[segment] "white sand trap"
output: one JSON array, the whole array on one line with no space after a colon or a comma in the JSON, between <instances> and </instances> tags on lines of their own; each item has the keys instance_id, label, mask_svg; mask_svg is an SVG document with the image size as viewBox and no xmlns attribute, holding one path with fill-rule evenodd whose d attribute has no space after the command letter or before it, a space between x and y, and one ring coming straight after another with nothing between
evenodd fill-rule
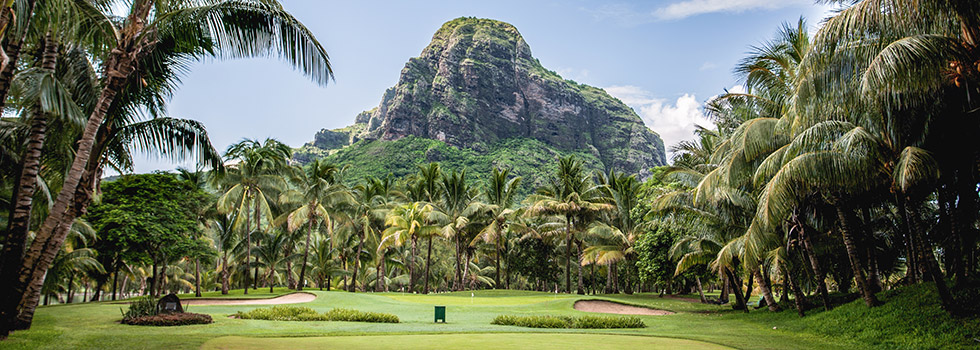
<instances>
[{"instance_id":1,"label":"white sand trap","mask_svg":"<svg viewBox=\"0 0 980 350\"><path fill-rule=\"evenodd\" d=\"M290 304L311 302L316 299L316 295L311 293L297 292L273 298L257 299L185 299L180 302L185 305L271 305Z\"/></svg>"},{"instance_id":2,"label":"white sand trap","mask_svg":"<svg viewBox=\"0 0 980 350\"><path fill-rule=\"evenodd\" d=\"M574 303L574 309L586 312L605 313L631 315L669 315L674 314L674 312L634 306L605 301L591 300L581 300Z\"/></svg>"}]
</instances>

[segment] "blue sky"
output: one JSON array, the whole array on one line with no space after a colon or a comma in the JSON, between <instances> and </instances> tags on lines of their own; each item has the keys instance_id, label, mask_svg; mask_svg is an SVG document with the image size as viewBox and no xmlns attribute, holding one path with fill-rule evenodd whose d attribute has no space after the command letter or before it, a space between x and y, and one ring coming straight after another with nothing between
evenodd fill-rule
<instances>
[{"instance_id":1,"label":"blue sky","mask_svg":"<svg viewBox=\"0 0 980 350\"><path fill-rule=\"evenodd\" d=\"M695 123L705 123L698 110L705 100L737 85L730 70L751 46L770 38L782 22L793 22L804 15L814 29L830 9L811 0L746 0L570 1L355 1L281 0L285 8L311 29L330 55L336 79L325 87L318 87L283 63L268 59L202 62L194 66L171 101L169 115L203 121L219 151L242 138L275 138L295 147L311 140L320 128L337 128L352 124L356 113L377 106L384 90L395 84L406 60L419 54L442 23L462 15L501 20L517 26L541 64L568 79L600 87L632 106L650 127L661 134L668 146L689 137ZM136 163L136 172L172 169L177 166L167 161L140 157Z\"/></svg>"}]
</instances>

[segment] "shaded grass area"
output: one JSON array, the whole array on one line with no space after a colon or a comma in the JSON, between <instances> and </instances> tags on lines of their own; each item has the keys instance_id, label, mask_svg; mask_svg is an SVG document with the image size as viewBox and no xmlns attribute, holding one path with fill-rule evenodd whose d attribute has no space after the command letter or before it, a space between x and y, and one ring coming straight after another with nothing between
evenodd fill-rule
<instances>
[{"instance_id":1,"label":"shaded grass area","mask_svg":"<svg viewBox=\"0 0 980 350\"><path fill-rule=\"evenodd\" d=\"M381 348L403 350L456 349L522 349L533 343L533 349L552 350L585 349L665 349L690 350L697 349L714 350L731 348L720 345L681 339L591 334L473 334L362 336L291 338L266 338L226 337L216 338L205 343L202 349L212 350L258 348L270 350L308 348L341 349L377 349Z\"/></svg>"},{"instance_id":2,"label":"shaded grass area","mask_svg":"<svg viewBox=\"0 0 980 350\"><path fill-rule=\"evenodd\" d=\"M286 322L232 319L226 316L268 306L264 305L226 305L192 306L190 312L211 314L215 320L214 324L161 328L120 325L120 305L104 303L73 304L39 308L33 330L13 333L9 340L0 342L0 349L56 349L69 348L92 349L196 349L212 339L232 336L269 337L379 336L367 340L388 339L379 344L385 347L400 346L407 342L423 342L424 338L401 341L395 335L449 334L448 342L477 337L488 337L489 342L500 342L514 334L562 333L618 335L628 344L626 334L650 341L651 337L687 339L746 349L856 349L971 348L978 329L976 319L953 319L940 310L930 287L926 285L885 292L879 295L886 304L869 310L858 301L843 305L830 312L812 311L802 320L791 310L773 314L762 310L754 310L749 314L733 311L727 306L707 305L649 295L627 295L584 296L515 291L481 291L431 295L385 294L310 291L318 296L313 302L296 304L322 313L335 308L348 308L362 311L392 313L403 323L387 324L345 322ZM535 329L489 324L499 314L526 316L580 316L589 314L572 309L578 299L597 299L678 312L668 316L638 316L648 328L605 330ZM447 324L433 324L433 305L447 305ZM288 340L317 342L316 337ZM509 333L500 336L487 333Z\"/></svg>"}]
</instances>

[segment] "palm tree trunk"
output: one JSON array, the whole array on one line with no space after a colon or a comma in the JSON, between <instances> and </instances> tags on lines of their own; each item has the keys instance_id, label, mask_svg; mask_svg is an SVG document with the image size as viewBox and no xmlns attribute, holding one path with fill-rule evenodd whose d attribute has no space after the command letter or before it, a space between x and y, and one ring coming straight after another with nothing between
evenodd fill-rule
<instances>
[{"instance_id":1,"label":"palm tree trunk","mask_svg":"<svg viewBox=\"0 0 980 350\"><path fill-rule=\"evenodd\" d=\"M566 227L565 231L566 241L566 251L565 282L566 293L571 293L571 274L570 276L571 253L573 248L572 244L571 225L571 218L568 216L566 216Z\"/></svg>"},{"instance_id":2,"label":"palm tree trunk","mask_svg":"<svg viewBox=\"0 0 980 350\"><path fill-rule=\"evenodd\" d=\"M729 304L729 298L730 292L729 287L730 283L729 282L729 278L727 273L721 273L721 279L722 283L721 284L719 302L722 304Z\"/></svg>"},{"instance_id":3,"label":"palm tree trunk","mask_svg":"<svg viewBox=\"0 0 980 350\"><path fill-rule=\"evenodd\" d=\"M804 309L807 302L806 298L801 289L799 285L793 277L788 267L784 265L783 267L786 272L786 277L787 279L785 283L791 288L793 293L795 305L797 310L800 317L804 317L805 315Z\"/></svg>"},{"instance_id":4,"label":"palm tree trunk","mask_svg":"<svg viewBox=\"0 0 980 350\"><path fill-rule=\"evenodd\" d=\"M432 248L432 235L428 235L428 242L427 253L425 270L424 285L423 294L429 294L429 287L430 267Z\"/></svg>"},{"instance_id":5,"label":"palm tree trunk","mask_svg":"<svg viewBox=\"0 0 980 350\"><path fill-rule=\"evenodd\" d=\"M415 266L415 258L417 254L417 239L414 235L411 240L410 254L409 263L408 261L409 269L409 291L410 293L414 291L415 281L414 264Z\"/></svg>"},{"instance_id":6,"label":"palm tree trunk","mask_svg":"<svg viewBox=\"0 0 980 350\"><path fill-rule=\"evenodd\" d=\"M510 255L508 252L507 243L505 240L504 245L504 249L505 253L504 256L505 260L505 264L504 264L506 268L505 271L504 279L505 285L505 289L510 289L510 268L509 259Z\"/></svg>"},{"instance_id":7,"label":"palm tree trunk","mask_svg":"<svg viewBox=\"0 0 980 350\"><path fill-rule=\"evenodd\" d=\"M806 252L811 269L814 274L814 278L817 285L818 291L821 295L822 300L826 311L832 310L832 305L829 296L829 292L825 281L826 275L820 265L810 237L810 231L801 225L800 230L800 235L802 239L804 251Z\"/></svg>"},{"instance_id":8,"label":"palm tree trunk","mask_svg":"<svg viewBox=\"0 0 980 350\"><path fill-rule=\"evenodd\" d=\"M247 190L243 195L247 197L244 203L246 207L245 210L246 215L245 216L246 246L245 266L244 281L244 294L247 295L249 287L249 262L251 255L251 210L250 206L252 201L249 194L250 190Z\"/></svg>"},{"instance_id":9,"label":"palm tree trunk","mask_svg":"<svg viewBox=\"0 0 980 350\"><path fill-rule=\"evenodd\" d=\"M696 285L700 300L701 303L707 303L707 300L704 294L704 293L701 281L699 277L700 276L695 276Z\"/></svg>"},{"instance_id":10,"label":"palm tree trunk","mask_svg":"<svg viewBox=\"0 0 980 350\"><path fill-rule=\"evenodd\" d=\"M836 208L841 225L841 230L846 250L854 275L862 294L862 296L867 306L872 307L878 305L878 301L872 291L865 277L861 260L859 254L859 249L855 235L855 227L850 209L844 207L845 203L839 199L836 203Z\"/></svg>"},{"instance_id":11,"label":"palm tree trunk","mask_svg":"<svg viewBox=\"0 0 980 350\"><path fill-rule=\"evenodd\" d=\"M578 258L576 262L577 269L578 274L577 283L577 294L583 295L585 294L584 289L583 273L582 264L580 263L581 259L584 254L583 242L576 240L577 245L578 249Z\"/></svg>"},{"instance_id":12,"label":"palm tree trunk","mask_svg":"<svg viewBox=\"0 0 980 350\"><path fill-rule=\"evenodd\" d=\"M494 260L495 264L494 289L500 288L500 270L501 266L500 262L502 253L498 244L496 248L496 255Z\"/></svg>"},{"instance_id":13,"label":"palm tree trunk","mask_svg":"<svg viewBox=\"0 0 980 350\"><path fill-rule=\"evenodd\" d=\"M304 250L303 259L299 276L299 280L295 289L301 292L305 284L305 274L308 261L309 251L311 243L311 237L313 229L312 221L308 222L308 227L307 234L305 240L305 246Z\"/></svg>"},{"instance_id":14,"label":"palm tree trunk","mask_svg":"<svg viewBox=\"0 0 980 350\"><path fill-rule=\"evenodd\" d=\"M359 240L356 252L355 250L353 269L352 279L353 283L349 289L350 292L356 292L356 284L359 268L360 270L360 258L363 247L365 236L361 230L358 236ZM431 237L430 239L430 246L431 244Z\"/></svg>"},{"instance_id":15,"label":"palm tree trunk","mask_svg":"<svg viewBox=\"0 0 980 350\"><path fill-rule=\"evenodd\" d=\"M263 195L260 193L256 193L255 203L253 208L254 212L255 224L256 224L254 232L260 232L261 228L261 219L260 208L258 204L258 196ZM254 268L253 289L258 289L258 279L259 267L258 256L254 256ZM251 242L249 242L249 251L251 248Z\"/></svg>"},{"instance_id":16,"label":"palm tree trunk","mask_svg":"<svg viewBox=\"0 0 980 350\"><path fill-rule=\"evenodd\" d=\"M79 140L72 164L63 182L62 187L47 217L39 229L33 242L24 257L17 281L0 281L13 288L13 298L5 299L4 315L18 314L16 320L6 316L1 317L13 325L0 327L0 337L4 337L12 329L29 329L39 300L44 277L63 244L72 220L65 220L70 217L69 206L75 200L75 192L91 157L96 135L109 109L117 94L134 70L138 54L143 47L136 43L146 24L146 19L154 4L147 0L136 0L133 4L129 19L117 46L104 61L105 73L103 88Z\"/></svg>"},{"instance_id":17,"label":"palm tree trunk","mask_svg":"<svg viewBox=\"0 0 980 350\"><path fill-rule=\"evenodd\" d=\"M776 302L774 297L772 294L771 287L767 279L764 278L760 270L758 269L753 271L753 275L758 283L761 290L763 294L763 297L767 304L768 309L773 312L780 311L780 307Z\"/></svg>"},{"instance_id":18,"label":"palm tree trunk","mask_svg":"<svg viewBox=\"0 0 980 350\"><path fill-rule=\"evenodd\" d=\"M228 267L228 253L226 249L223 253L221 265L221 294L226 296L229 292L230 286L229 275L230 273Z\"/></svg>"},{"instance_id":19,"label":"palm tree trunk","mask_svg":"<svg viewBox=\"0 0 980 350\"><path fill-rule=\"evenodd\" d=\"M910 226L912 229L912 244L921 265L925 268L926 272L936 285L937 289L943 309L949 312L954 312L953 303L953 298L942 274L939 270L938 264L933 253L925 249L929 246L922 234L923 229L910 203L906 203L906 216L910 221Z\"/></svg>"},{"instance_id":20,"label":"palm tree trunk","mask_svg":"<svg viewBox=\"0 0 980 350\"><path fill-rule=\"evenodd\" d=\"M745 301L744 296L741 291L741 281L737 276L732 270L727 268L723 268L726 275L727 275L729 284L731 288L731 292L735 294L736 300L736 304L732 307L737 310L743 310L746 312L748 312Z\"/></svg>"},{"instance_id":21,"label":"palm tree trunk","mask_svg":"<svg viewBox=\"0 0 980 350\"><path fill-rule=\"evenodd\" d=\"M751 300L751 294L753 290L754 289L753 284L754 281L753 276L749 275L747 279L747 288L745 293L744 300L749 301Z\"/></svg>"},{"instance_id":22,"label":"palm tree trunk","mask_svg":"<svg viewBox=\"0 0 980 350\"><path fill-rule=\"evenodd\" d=\"M69 278L67 286L68 286L67 291L67 298L66 303L72 303L74 298L74 287L73 289L75 273L73 272L69 272Z\"/></svg>"},{"instance_id":23,"label":"palm tree trunk","mask_svg":"<svg viewBox=\"0 0 980 350\"><path fill-rule=\"evenodd\" d=\"M48 117L39 104L33 109L33 115L26 148L21 162L19 179L12 198L13 209L10 213L7 233L4 241L3 250L0 254L0 281L15 281L23 260L25 246L30 226L30 221L33 204L33 197L37 188L37 180L40 168L40 160L46 135ZM49 35L45 38L41 64L41 68L53 73L57 65L59 42ZM0 292L0 300L12 301L17 297L13 289L3 288L4 292ZM0 307L0 319L6 319L11 309L7 307ZM0 332L0 339L8 332ZM2 100L0 100L0 111L2 111ZM14 67L10 67L11 75ZM9 80L5 83L9 88ZM6 88L2 93L6 96Z\"/></svg>"},{"instance_id":24,"label":"palm tree trunk","mask_svg":"<svg viewBox=\"0 0 980 350\"><path fill-rule=\"evenodd\" d=\"M455 259L453 289L456 291L461 291L463 288L463 281L461 261L462 257L462 251L461 245L459 242L458 232L457 235L453 237L455 253L454 257Z\"/></svg>"}]
</instances>

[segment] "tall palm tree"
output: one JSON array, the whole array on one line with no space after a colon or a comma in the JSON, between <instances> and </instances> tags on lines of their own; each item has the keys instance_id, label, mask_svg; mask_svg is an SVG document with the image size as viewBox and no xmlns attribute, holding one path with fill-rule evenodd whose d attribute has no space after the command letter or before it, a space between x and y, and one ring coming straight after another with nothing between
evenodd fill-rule
<instances>
[{"instance_id":1,"label":"tall palm tree","mask_svg":"<svg viewBox=\"0 0 980 350\"><path fill-rule=\"evenodd\" d=\"M289 171L287 164L291 152L287 146L274 139L268 139L261 143L255 140L247 139L230 146L226 152L226 159L239 161L227 167L226 174L219 180L225 183L224 193L218 198L217 207L220 213L236 212L234 225L245 233L246 242L245 259L251 259L252 234L262 230L262 222L265 217L266 228L270 228L273 214L270 204L286 186L285 173ZM246 274L245 285L245 295L248 290L248 277Z\"/></svg>"},{"instance_id":2,"label":"tall palm tree","mask_svg":"<svg viewBox=\"0 0 980 350\"><path fill-rule=\"evenodd\" d=\"M305 245L302 262L300 266L299 281L296 288L301 291L305 283L305 275L312 235L315 226L322 225L332 226L330 214L334 206L346 204L352 202L351 196L345 187L337 182L334 176L340 169L322 159L312 162L303 172L298 172L295 180L297 187L283 192L280 196L280 202L292 202L302 204L287 215L287 229L292 232L305 226L306 232Z\"/></svg>"},{"instance_id":3,"label":"tall palm tree","mask_svg":"<svg viewBox=\"0 0 980 350\"><path fill-rule=\"evenodd\" d=\"M406 242L410 242L410 257L407 263L409 271L409 289L413 290L416 282L414 268L417 252L418 240L424 238L428 240L430 249L426 259L425 270L425 283L428 284L429 274L429 268L431 260L431 238L440 233L440 227L434 224L432 215L433 209L432 205L419 202L415 202L396 206L386 218L386 227L378 249L379 253L391 246L402 247Z\"/></svg>"},{"instance_id":4,"label":"tall palm tree","mask_svg":"<svg viewBox=\"0 0 980 350\"><path fill-rule=\"evenodd\" d=\"M495 269L494 284L495 288L502 286L509 289L509 283L501 284L500 276L501 266L501 260L505 259L508 236L508 219L514 212L511 208L514 203L514 199L522 178L518 176L509 178L510 169L502 169L494 167L486 184L484 196L488 205L490 221L479 233L476 239L493 246L495 253Z\"/></svg>"},{"instance_id":5,"label":"tall palm tree","mask_svg":"<svg viewBox=\"0 0 980 350\"><path fill-rule=\"evenodd\" d=\"M17 281L6 281L15 287L11 298L4 298L6 306L0 309L6 324L0 332L5 335L15 327L19 329L29 327L40 295L40 286L46 271L64 241L66 229L58 229L72 218L68 210L92 156L97 136L114 101L133 74L140 59L152 55L165 38L206 48L200 52L220 57L238 57L274 54L291 63L319 83L325 83L332 75L326 53L311 33L276 2L269 0L258 1L170 2L147 0L132 1L129 15L117 30L118 36L110 38L115 47L101 61L104 68L102 88L80 139L73 162L51 211L38 231L37 237L25 257ZM12 317L16 312L17 320Z\"/></svg>"},{"instance_id":6,"label":"tall palm tree","mask_svg":"<svg viewBox=\"0 0 980 350\"><path fill-rule=\"evenodd\" d=\"M591 216L614 209L612 205L604 194L601 185L595 185L589 176L584 171L581 161L571 156L560 158L558 172L549 185L527 199L531 203L525 215L555 215L564 218L565 229L563 234L566 247L565 266L565 286L566 292L571 292L571 257L574 243L576 243L573 227L586 225ZM577 264L579 269L577 290L579 294L584 294L581 265ZM579 242L579 260L581 260L582 246Z\"/></svg>"},{"instance_id":7,"label":"tall palm tree","mask_svg":"<svg viewBox=\"0 0 980 350\"><path fill-rule=\"evenodd\" d=\"M360 269L361 255L364 251L365 241L369 239L378 240L384 228L384 219L394 204L395 197L399 194L393 189L393 181L390 177L383 179L368 177L364 182L353 187L351 193L353 200L350 205L351 213L350 217L357 233L358 242L354 257L355 268L351 279L357 281L357 274ZM381 274L382 265L385 261L384 254L380 252L377 267L379 277ZM356 284L352 284L351 292L355 291Z\"/></svg>"},{"instance_id":8,"label":"tall palm tree","mask_svg":"<svg viewBox=\"0 0 980 350\"><path fill-rule=\"evenodd\" d=\"M464 251L469 244L470 240L466 238L466 230L471 220L471 216L475 215L485 207L477 200L478 194L474 188L466 182L466 171L457 172L453 170L449 172L445 172L440 176L441 180L441 195L433 205L444 224L441 229L441 235L447 239L451 239L455 248L455 271L454 289L461 290L463 286L463 261ZM424 292L429 292L427 283Z\"/></svg>"}]
</instances>

